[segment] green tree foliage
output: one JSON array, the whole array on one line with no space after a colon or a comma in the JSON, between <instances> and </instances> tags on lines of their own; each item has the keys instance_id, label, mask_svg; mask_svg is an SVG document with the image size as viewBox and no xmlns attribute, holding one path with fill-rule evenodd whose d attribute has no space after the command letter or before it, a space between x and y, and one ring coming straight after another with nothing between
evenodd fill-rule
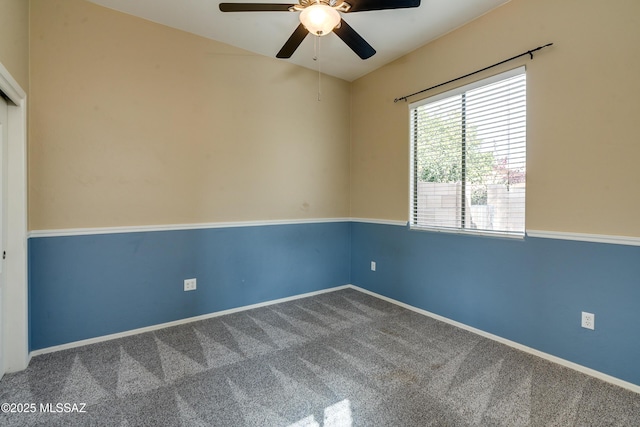
<instances>
[{"instance_id":1,"label":"green tree foliage","mask_svg":"<svg viewBox=\"0 0 640 427\"><path fill-rule=\"evenodd\" d=\"M427 119L421 121L417 136L418 176L422 182L454 183L462 181L462 126L461 113L457 112L441 116L431 116ZM481 141L477 136L476 129L472 126L467 126L465 134L466 146L465 156L466 170L466 182L472 184L485 184L487 180L494 170L495 160L493 153L480 150Z\"/></svg>"}]
</instances>

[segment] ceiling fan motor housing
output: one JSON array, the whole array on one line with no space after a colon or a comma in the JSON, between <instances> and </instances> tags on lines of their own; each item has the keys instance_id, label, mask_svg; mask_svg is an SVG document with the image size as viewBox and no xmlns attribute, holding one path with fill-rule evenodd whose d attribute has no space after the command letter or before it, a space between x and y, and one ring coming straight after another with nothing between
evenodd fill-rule
<instances>
[{"instance_id":1,"label":"ceiling fan motor housing","mask_svg":"<svg viewBox=\"0 0 640 427\"><path fill-rule=\"evenodd\" d=\"M328 6L340 12L347 12L351 9L351 5L345 1L339 0L299 0L299 4L294 5L289 9L292 11L301 11L306 8L310 6L318 4Z\"/></svg>"}]
</instances>

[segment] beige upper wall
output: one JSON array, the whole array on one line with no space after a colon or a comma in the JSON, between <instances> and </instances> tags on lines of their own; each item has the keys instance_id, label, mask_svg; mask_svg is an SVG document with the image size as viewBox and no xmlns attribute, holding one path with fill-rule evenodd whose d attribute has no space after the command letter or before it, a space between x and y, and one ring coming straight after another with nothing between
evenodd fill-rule
<instances>
[{"instance_id":1,"label":"beige upper wall","mask_svg":"<svg viewBox=\"0 0 640 427\"><path fill-rule=\"evenodd\" d=\"M476 77L482 77L523 64L527 66L528 101L527 194L527 229L633 236L640 237L640 166L640 142L637 125L640 109L640 2L636 0L618 0L611 2L596 0L513 0L507 4L410 54L352 83L351 216L406 221L408 217L409 155L408 108L405 102L394 104L393 99L470 72L548 42L554 42L554 46L537 54L533 61L521 60Z\"/></svg>"},{"instance_id":2,"label":"beige upper wall","mask_svg":"<svg viewBox=\"0 0 640 427\"><path fill-rule=\"evenodd\" d=\"M323 101L317 102L318 76L315 72L143 20L79 0L34 0L31 5L31 93L29 167L29 226L31 230L115 226L196 223L227 221L347 217L349 208L349 82L322 76Z\"/></svg>"},{"instance_id":3,"label":"beige upper wall","mask_svg":"<svg viewBox=\"0 0 640 427\"><path fill-rule=\"evenodd\" d=\"M28 49L29 23L29 0L0 0L0 62L11 74L25 92L28 92L29 86L29 53Z\"/></svg>"}]
</instances>

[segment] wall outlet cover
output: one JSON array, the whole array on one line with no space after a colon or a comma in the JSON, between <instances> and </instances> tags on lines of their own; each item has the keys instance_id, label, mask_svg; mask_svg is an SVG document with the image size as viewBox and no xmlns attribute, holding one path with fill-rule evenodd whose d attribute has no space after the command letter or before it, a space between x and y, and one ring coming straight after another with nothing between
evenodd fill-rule
<instances>
[{"instance_id":1,"label":"wall outlet cover","mask_svg":"<svg viewBox=\"0 0 640 427\"><path fill-rule=\"evenodd\" d=\"M184 282L184 291L191 291L196 290L197 286L197 279L195 278L191 278L193 279L185 279Z\"/></svg>"},{"instance_id":2,"label":"wall outlet cover","mask_svg":"<svg viewBox=\"0 0 640 427\"><path fill-rule=\"evenodd\" d=\"M595 328L595 314L586 312L582 312L581 325L584 328L594 330Z\"/></svg>"}]
</instances>

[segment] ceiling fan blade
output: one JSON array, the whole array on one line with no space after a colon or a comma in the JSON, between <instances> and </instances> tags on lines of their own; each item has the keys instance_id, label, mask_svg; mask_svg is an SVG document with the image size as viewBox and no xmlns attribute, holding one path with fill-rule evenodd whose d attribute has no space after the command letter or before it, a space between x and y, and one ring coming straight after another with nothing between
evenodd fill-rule
<instances>
[{"instance_id":1,"label":"ceiling fan blade","mask_svg":"<svg viewBox=\"0 0 640 427\"><path fill-rule=\"evenodd\" d=\"M339 37L363 60L371 57L376 53L375 49L370 45L351 27L342 19L340 25L332 31Z\"/></svg>"},{"instance_id":2,"label":"ceiling fan blade","mask_svg":"<svg viewBox=\"0 0 640 427\"><path fill-rule=\"evenodd\" d=\"M351 6L348 12L354 12L367 11L391 9L420 7L421 0L346 0Z\"/></svg>"},{"instance_id":3,"label":"ceiling fan blade","mask_svg":"<svg viewBox=\"0 0 640 427\"><path fill-rule=\"evenodd\" d=\"M219 6L220 11L225 12L254 12L277 11L288 11L294 4L284 4L262 3L220 3Z\"/></svg>"},{"instance_id":4,"label":"ceiling fan blade","mask_svg":"<svg viewBox=\"0 0 640 427\"><path fill-rule=\"evenodd\" d=\"M299 25L283 46L276 56L278 58L290 58L302 42L308 33L307 29L301 24Z\"/></svg>"}]
</instances>

